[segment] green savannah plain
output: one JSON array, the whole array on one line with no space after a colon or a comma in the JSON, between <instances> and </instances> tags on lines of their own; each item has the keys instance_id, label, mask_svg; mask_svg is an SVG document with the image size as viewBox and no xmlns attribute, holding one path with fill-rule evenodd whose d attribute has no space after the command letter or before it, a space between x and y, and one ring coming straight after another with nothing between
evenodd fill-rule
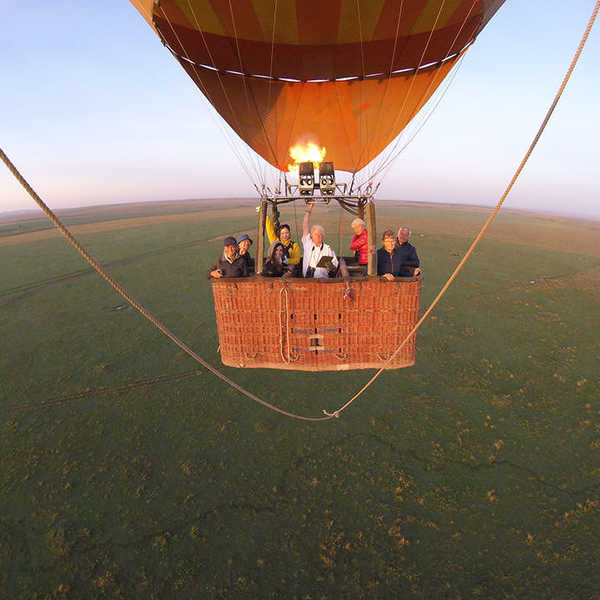
<instances>
[{"instance_id":1,"label":"green savannah plain","mask_svg":"<svg viewBox=\"0 0 600 600\"><path fill-rule=\"evenodd\" d=\"M287 419L258 405L213 376L175 346L111 289L42 216L5 217L0 223L0 598L13 600L100 599L362 599L600 599L600 222L507 210L502 212L452 287L418 333L416 366L385 373L338 419L316 424ZM255 231L255 201L233 199L125 205L63 211L60 215L90 252L126 290L203 358L220 367L212 294L205 269L219 255L226 234ZM425 271L420 311L426 309L462 256L491 209L379 201L377 231L409 224ZM268 402L308 417L338 408L365 383L373 371L308 373L221 367L224 373ZM338 251L338 210L318 205L312 219L325 225L328 241ZM281 210L297 240L303 208ZM342 247L347 249L352 232L346 215Z\"/></svg>"}]
</instances>

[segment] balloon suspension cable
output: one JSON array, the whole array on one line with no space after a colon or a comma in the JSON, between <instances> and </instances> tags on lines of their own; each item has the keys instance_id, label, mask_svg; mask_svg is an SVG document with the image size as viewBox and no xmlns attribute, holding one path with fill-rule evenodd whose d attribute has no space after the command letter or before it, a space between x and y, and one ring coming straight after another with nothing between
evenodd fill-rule
<instances>
[{"instance_id":1,"label":"balloon suspension cable","mask_svg":"<svg viewBox=\"0 0 600 600\"><path fill-rule=\"evenodd\" d=\"M403 152L421 130L438 106L441 99L449 88L456 75L458 69L454 69L452 78L445 87L443 92L435 105L408 141L399 147L404 130L398 135L391 148L386 150L375 162L372 167L372 171L368 173L365 182L372 181L379 173L384 172L383 178L396 158ZM430 33L417 67L413 73L410 84L400 108L394 121L395 124L399 116L403 111L418 72L422 64L432 38L432 33ZM461 24L439 65L443 64L451 55L452 51L462 32L476 4L474 0L469 9L465 14ZM421 94L421 99L417 104L418 108L423 105L435 80L435 76ZM472 43L476 32L474 31L471 39L463 49L457 53L460 66L465 53ZM391 79L394 59L393 57L384 96L387 96L389 85ZM440 5L435 22L439 19L445 5L445 1ZM398 17L396 36L398 35L398 29L400 22L400 11ZM420 109L416 109L409 121L410 123ZM376 124L376 134L379 126L380 117L379 115ZM396 51L396 40L394 46L394 56ZM383 103L383 98L380 107L380 116Z\"/></svg>"},{"instance_id":2,"label":"balloon suspension cable","mask_svg":"<svg viewBox=\"0 0 600 600\"><path fill-rule=\"evenodd\" d=\"M132 297L115 281L102 268L81 245L25 180L0 148L0 157L15 177L57 228L96 271L127 301L166 336L191 357L224 382L244 395L265 407L284 416L303 421L321 422L336 418L362 395L382 373L397 354L415 334L444 295L470 257L499 211L509 193L512 189L540 138L564 90L583 49L600 8L600 0L597 0L587 26L574 56L557 93L524 157L499 201L457 266L428 308L403 341L389 357L386 362L367 382L358 392L343 405L332 412L323 410L324 417L308 417L288 412L265 401L234 382L199 356L171 332Z\"/></svg>"},{"instance_id":3,"label":"balloon suspension cable","mask_svg":"<svg viewBox=\"0 0 600 600\"><path fill-rule=\"evenodd\" d=\"M412 75L403 100L397 113L395 118L392 123L392 129L394 129L399 118L403 113L407 102L416 81L417 75L421 66L422 65L433 36L433 32L439 20L445 5L446 0L442 0L441 2L431 30L428 36L417 66Z\"/></svg>"},{"instance_id":4,"label":"balloon suspension cable","mask_svg":"<svg viewBox=\"0 0 600 600\"><path fill-rule=\"evenodd\" d=\"M377 164L373 166L373 171L359 185L361 186L366 185L379 176L381 180L377 185L379 186L396 160L412 142L425 126L436 111L446 94L452 85L462 65L466 50L464 50L452 71L450 77L445 80L444 85L437 97L434 104L418 125L410 135L407 140L402 143L405 130L400 133L393 144L390 150L386 150L382 156L377 160Z\"/></svg>"},{"instance_id":5,"label":"balloon suspension cable","mask_svg":"<svg viewBox=\"0 0 600 600\"><path fill-rule=\"evenodd\" d=\"M324 415L339 418L340 414L345 410L368 389L386 368L386 367L415 334L441 299L464 266L483 237L492 222L495 218L509 193L510 193L545 129L554 110L559 101L577 63L600 8L600 0L597 0L591 16L574 56L559 88L534 138L499 201L455 269L425 312L403 341L389 357L384 364L352 398L339 408L331 412L323 410Z\"/></svg>"},{"instance_id":6,"label":"balloon suspension cable","mask_svg":"<svg viewBox=\"0 0 600 600\"><path fill-rule=\"evenodd\" d=\"M224 382L244 395L265 407L282 415L298 420L316 422L330 420L330 416L316 417L309 417L288 412L265 401L231 380L220 371L203 359L176 336L170 330L139 303L103 269L103 268L87 251L37 194L15 167L0 147L0 157L14 176L60 232L103 279L133 307L181 349L205 368Z\"/></svg>"},{"instance_id":7,"label":"balloon suspension cable","mask_svg":"<svg viewBox=\"0 0 600 600\"><path fill-rule=\"evenodd\" d=\"M249 170L253 170L256 180L262 182L259 164L256 159L245 144L240 144L231 134L217 116L216 111L211 110L210 114L242 167L250 181L254 183L255 179ZM157 3L162 15L178 43L187 64L192 65L200 89L205 95L214 109L215 104L208 88L205 84L196 63L192 60L181 39L164 9ZM188 0L188 7L196 23L209 59L215 72L221 89L232 116L239 128L241 123L231 101L229 93L221 78L221 73L217 67L193 7ZM168 43L163 33L154 22L155 29L164 45L175 58L183 66L178 54ZM242 155L243 151L246 155L246 162Z\"/></svg>"}]
</instances>

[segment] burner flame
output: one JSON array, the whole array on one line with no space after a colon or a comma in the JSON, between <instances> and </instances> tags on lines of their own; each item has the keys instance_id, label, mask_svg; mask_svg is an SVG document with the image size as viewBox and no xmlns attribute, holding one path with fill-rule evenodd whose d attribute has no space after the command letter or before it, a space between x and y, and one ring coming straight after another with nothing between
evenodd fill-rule
<instances>
[{"instance_id":1,"label":"burner flame","mask_svg":"<svg viewBox=\"0 0 600 600\"><path fill-rule=\"evenodd\" d=\"M308 142L304 144L297 144L291 147L290 146L289 154L294 162L288 164L287 171L298 174L299 164L303 162L313 162L315 169L318 169L319 164L323 161L326 155L326 148L324 147L319 148L319 146L313 142Z\"/></svg>"}]
</instances>

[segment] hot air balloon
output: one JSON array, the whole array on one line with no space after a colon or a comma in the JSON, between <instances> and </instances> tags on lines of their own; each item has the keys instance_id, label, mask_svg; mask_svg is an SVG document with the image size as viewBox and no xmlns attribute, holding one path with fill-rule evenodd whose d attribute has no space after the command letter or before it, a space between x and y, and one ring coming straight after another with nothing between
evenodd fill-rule
<instances>
[{"instance_id":1,"label":"hot air balloon","mask_svg":"<svg viewBox=\"0 0 600 600\"><path fill-rule=\"evenodd\" d=\"M389 357L411 330L418 316L421 276L400 278L391 283L377 278L374 190L372 178L362 186L336 182L336 170L356 174L384 152L415 117L503 2L496 0L130 0L223 119L251 149L284 175L283 184L272 190L263 183L259 188L260 200L257 239L256 276L246 279L221 279L212 281L222 363L232 366L308 370L343 370L359 368L398 368L414 365L416 348L414 336L390 361ZM260 276L263 263L266 212L269 204L276 220L278 205L299 200L305 202L338 202L343 209L366 218L370 253L366 276L342 260L338 277L331 279L265 279ZM297 184L288 177L291 160L297 170ZM312 148L324 150L316 159L302 153Z\"/></svg>"}]
</instances>

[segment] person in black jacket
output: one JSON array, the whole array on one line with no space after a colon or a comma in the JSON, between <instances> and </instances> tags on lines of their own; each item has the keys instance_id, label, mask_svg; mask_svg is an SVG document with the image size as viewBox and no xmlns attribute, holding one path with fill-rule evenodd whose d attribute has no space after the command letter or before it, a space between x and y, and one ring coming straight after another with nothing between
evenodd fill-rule
<instances>
[{"instance_id":1,"label":"person in black jacket","mask_svg":"<svg viewBox=\"0 0 600 600\"><path fill-rule=\"evenodd\" d=\"M249 249L253 242L248 234L242 234L237 238L238 250L239 255L244 258L247 264L248 275L254 273L255 269L255 263L254 259L250 255Z\"/></svg>"},{"instance_id":2,"label":"person in black jacket","mask_svg":"<svg viewBox=\"0 0 600 600\"><path fill-rule=\"evenodd\" d=\"M390 230L386 230L382 237L383 246L377 251L377 264L378 274L388 280L392 280L396 277L408 277L413 276L413 267L415 276L420 273L420 269L414 268L415 256L417 268L419 263L416 251L412 245L408 244L414 253L414 257L407 246L399 246L394 232Z\"/></svg>"},{"instance_id":3,"label":"person in black jacket","mask_svg":"<svg viewBox=\"0 0 600 600\"><path fill-rule=\"evenodd\" d=\"M388 280L392 280L400 275L401 262L400 251L396 243L396 238L393 231L387 230L383 233L382 240L382 247L377 252L377 270L378 274Z\"/></svg>"},{"instance_id":4,"label":"person in black jacket","mask_svg":"<svg viewBox=\"0 0 600 600\"><path fill-rule=\"evenodd\" d=\"M406 226L403 226L399 229L397 237L400 254L401 267L399 276L404 277L417 276L421 272L419 259L415 247L408 242L411 232L410 228Z\"/></svg>"},{"instance_id":5,"label":"person in black jacket","mask_svg":"<svg viewBox=\"0 0 600 600\"><path fill-rule=\"evenodd\" d=\"M230 236L224 239L224 250L222 256L218 258L215 264L208 269L208 278L235 277L247 277L249 274L246 260L238 254L238 246L235 238Z\"/></svg>"}]
</instances>

